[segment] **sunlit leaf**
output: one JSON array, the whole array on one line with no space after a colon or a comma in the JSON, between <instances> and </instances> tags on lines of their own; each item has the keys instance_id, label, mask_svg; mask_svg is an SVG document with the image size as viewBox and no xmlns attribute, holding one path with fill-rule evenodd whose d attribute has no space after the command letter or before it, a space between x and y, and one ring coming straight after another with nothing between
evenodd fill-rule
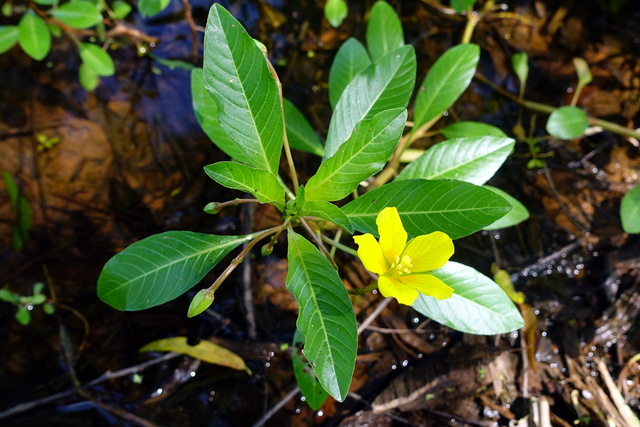
<instances>
[{"instance_id":1,"label":"sunlit leaf","mask_svg":"<svg viewBox=\"0 0 640 427\"><path fill-rule=\"evenodd\" d=\"M461 44L446 51L434 64L420 86L415 100L414 119L414 130L418 128L440 115L450 107L466 89L472 80L479 60L480 52L479 46L472 44Z\"/></svg>"},{"instance_id":2,"label":"sunlit leaf","mask_svg":"<svg viewBox=\"0 0 640 427\"><path fill-rule=\"evenodd\" d=\"M292 358L294 374L301 393L304 397L306 402L312 410L318 410L324 403L328 396L322 387L313 371L311 366L298 349L302 348L304 344L304 337L302 333L296 329L292 349Z\"/></svg>"},{"instance_id":3,"label":"sunlit leaf","mask_svg":"<svg viewBox=\"0 0 640 427\"><path fill-rule=\"evenodd\" d=\"M197 345L189 345L187 341L187 337L174 337L157 340L147 344L140 349L141 352L162 351L174 352L187 355L205 362L223 366L237 370L243 370L250 373L249 369L242 358L229 350L210 341L202 340Z\"/></svg>"},{"instance_id":4,"label":"sunlit leaf","mask_svg":"<svg viewBox=\"0 0 640 427\"><path fill-rule=\"evenodd\" d=\"M392 182L365 194L345 205L342 210L348 216L356 230L378 236L376 221L378 213L387 206L397 207L404 226L411 238L435 231L443 231L453 239L464 237L494 222L512 209L510 203L502 197L487 189L465 182L453 180L430 180L413 179Z\"/></svg>"},{"instance_id":5,"label":"sunlit leaf","mask_svg":"<svg viewBox=\"0 0 640 427\"><path fill-rule=\"evenodd\" d=\"M97 45L92 43L80 43L80 48L79 53L83 63L93 70L98 76L111 76L115 74L115 66L111 56Z\"/></svg>"},{"instance_id":6,"label":"sunlit leaf","mask_svg":"<svg viewBox=\"0 0 640 427\"><path fill-rule=\"evenodd\" d=\"M161 12L169 6L171 0L139 0L138 5L138 9L140 13L143 18L151 17Z\"/></svg>"},{"instance_id":7,"label":"sunlit leaf","mask_svg":"<svg viewBox=\"0 0 640 427\"><path fill-rule=\"evenodd\" d=\"M288 235L288 248L289 269L285 285L294 295L300 307L297 327L304 336L305 340L304 354L311 365L323 388L338 401L342 401L346 398L354 370L357 346L357 336L355 314L345 287L337 272L317 248L301 236L291 231Z\"/></svg>"},{"instance_id":8,"label":"sunlit leaf","mask_svg":"<svg viewBox=\"0 0 640 427\"><path fill-rule=\"evenodd\" d=\"M389 53L404 45L404 37L402 25L400 20L394 9L385 1L379 0L372 7L370 13L370 18L367 27L366 33L367 47L373 61L377 61Z\"/></svg>"},{"instance_id":9,"label":"sunlit leaf","mask_svg":"<svg viewBox=\"0 0 640 427\"><path fill-rule=\"evenodd\" d=\"M477 0L451 0L451 7L458 13L465 11L471 6L475 4Z\"/></svg>"},{"instance_id":10,"label":"sunlit leaf","mask_svg":"<svg viewBox=\"0 0 640 427\"><path fill-rule=\"evenodd\" d=\"M628 233L640 233L640 185L637 185L622 197L620 212L623 230Z\"/></svg>"},{"instance_id":11,"label":"sunlit leaf","mask_svg":"<svg viewBox=\"0 0 640 427\"><path fill-rule=\"evenodd\" d=\"M273 203L279 205L281 209L284 204L284 198L285 192L277 177L270 172L264 170L260 170L244 164L233 162L218 162L213 164L205 166L204 170L208 176L220 184L228 188L239 190L250 193L262 203Z\"/></svg>"},{"instance_id":12,"label":"sunlit leaf","mask_svg":"<svg viewBox=\"0 0 640 427\"><path fill-rule=\"evenodd\" d=\"M329 98L332 109L334 108L344 90L352 80L356 76L370 66L371 62L370 58L364 46L356 38L350 38L344 43L343 43L336 54L329 73Z\"/></svg>"},{"instance_id":13,"label":"sunlit leaf","mask_svg":"<svg viewBox=\"0 0 640 427\"><path fill-rule=\"evenodd\" d=\"M443 179L450 178L468 182L478 185L483 184L493 176L506 160L513 149L515 141L510 138L485 136L487 137L478 137L460 138L441 142L431 147L420 157L411 163L398 175L397 180L418 178L429 179Z\"/></svg>"},{"instance_id":14,"label":"sunlit leaf","mask_svg":"<svg viewBox=\"0 0 640 427\"><path fill-rule=\"evenodd\" d=\"M128 16L132 9L130 5L126 2L121 0L115 0L112 5L112 11L116 19L123 19Z\"/></svg>"},{"instance_id":15,"label":"sunlit leaf","mask_svg":"<svg viewBox=\"0 0 640 427\"><path fill-rule=\"evenodd\" d=\"M349 138L340 146L335 154L321 165L317 172L309 181L306 186L306 194L307 200L340 200L355 190L361 181L380 171L388 160L402 135L407 115L406 110L402 109L394 109L381 112L372 118L362 120L357 126Z\"/></svg>"},{"instance_id":16,"label":"sunlit leaf","mask_svg":"<svg viewBox=\"0 0 640 427\"><path fill-rule=\"evenodd\" d=\"M3 26L0 26L0 54L1 54L11 49L18 41L18 27L13 25L7 25Z\"/></svg>"},{"instance_id":17,"label":"sunlit leaf","mask_svg":"<svg viewBox=\"0 0 640 427\"><path fill-rule=\"evenodd\" d=\"M320 141L316 133L302 113L289 101L284 98L284 111L287 137L291 148L321 156L324 154L324 147Z\"/></svg>"},{"instance_id":18,"label":"sunlit leaf","mask_svg":"<svg viewBox=\"0 0 640 427\"><path fill-rule=\"evenodd\" d=\"M330 158L349 137L358 123L365 118L371 118L382 111L397 108L406 108L415 83L416 67L415 53L412 46L404 46L388 54L355 77L344 90L336 106L329 128L325 149L324 160Z\"/></svg>"},{"instance_id":19,"label":"sunlit leaf","mask_svg":"<svg viewBox=\"0 0 640 427\"><path fill-rule=\"evenodd\" d=\"M348 12L348 6L345 0L327 0L325 4L324 13L327 20L332 26L336 28L339 27L347 16Z\"/></svg>"},{"instance_id":20,"label":"sunlit leaf","mask_svg":"<svg viewBox=\"0 0 640 427\"><path fill-rule=\"evenodd\" d=\"M519 201L509 194L498 188L487 185L482 186L488 189L503 197L510 202L513 207L514 208L504 216L493 223L483 228L485 230L494 230L514 226L528 219L530 215L526 207Z\"/></svg>"},{"instance_id":21,"label":"sunlit leaf","mask_svg":"<svg viewBox=\"0 0 640 427\"><path fill-rule=\"evenodd\" d=\"M502 130L495 126L479 122L461 121L450 125L440 130L440 133L448 139L453 139L467 137L480 137L484 136L507 137L507 136Z\"/></svg>"},{"instance_id":22,"label":"sunlit leaf","mask_svg":"<svg viewBox=\"0 0 640 427\"><path fill-rule=\"evenodd\" d=\"M218 105L218 118L222 127L238 147L234 152L234 158L251 166L277 174L284 134L281 103L276 82L270 73L265 56L238 21L225 9L220 4L214 4L210 10L205 33L204 50L204 85Z\"/></svg>"},{"instance_id":23,"label":"sunlit leaf","mask_svg":"<svg viewBox=\"0 0 640 427\"><path fill-rule=\"evenodd\" d=\"M50 14L65 24L75 28L82 29L90 28L96 25L102 21L102 15L99 9L92 3L88 1L78 0L71 2L62 4L57 8L51 10Z\"/></svg>"},{"instance_id":24,"label":"sunlit leaf","mask_svg":"<svg viewBox=\"0 0 640 427\"><path fill-rule=\"evenodd\" d=\"M51 6L56 4L60 2L60 0L33 0L34 2L34 3L45 6Z\"/></svg>"},{"instance_id":25,"label":"sunlit leaf","mask_svg":"<svg viewBox=\"0 0 640 427\"><path fill-rule=\"evenodd\" d=\"M353 233L353 227L349 219L340 208L333 204L326 201L309 201L304 203L303 207L300 213L301 216L315 217L327 220L332 222L343 228L350 233Z\"/></svg>"},{"instance_id":26,"label":"sunlit leaf","mask_svg":"<svg viewBox=\"0 0 640 427\"><path fill-rule=\"evenodd\" d=\"M492 280L470 267L454 262L448 262L445 266L431 273L453 288L454 292L453 297L443 300L437 300L432 297L420 294L418 298L413 305L414 309L427 317L451 328L462 332L483 335L491 335L509 332L524 327L524 322L517 308L503 290Z\"/></svg>"},{"instance_id":27,"label":"sunlit leaf","mask_svg":"<svg viewBox=\"0 0 640 427\"><path fill-rule=\"evenodd\" d=\"M32 58L39 61L45 58L49 52L51 47L51 35L45 22L30 9L22 17L18 25L18 42L25 53L26 53Z\"/></svg>"},{"instance_id":28,"label":"sunlit leaf","mask_svg":"<svg viewBox=\"0 0 640 427\"><path fill-rule=\"evenodd\" d=\"M110 259L103 268L98 280L98 295L102 301L119 310L141 310L165 303L181 295L196 284L221 260L234 248L251 239L254 235L234 236L219 236L183 231L170 231L146 238L131 245Z\"/></svg>"},{"instance_id":29,"label":"sunlit leaf","mask_svg":"<svg viewBox=\"0 0 640 427\"><path fill-rule=\"evenodd\" d=\"M588 118L583 109L576 107L566 106L556 109L550 116L546 125L546 129L549 134L557 138L564 139L570 139L580 137L588 127Z\"/></svg>"},{"instance_id":30,"label":"sunlit leaf","mask_svg":"<svg viewBox=\"0 0 640 427\"><path fill-rule=\"evenodd\" d=\"M97 86L99 82L99 77L95 70L89 66L85 63L81 63L79 67L79 81L81 85L85 90L89 91L94 90Z\"/></svg>"}]
</instances>

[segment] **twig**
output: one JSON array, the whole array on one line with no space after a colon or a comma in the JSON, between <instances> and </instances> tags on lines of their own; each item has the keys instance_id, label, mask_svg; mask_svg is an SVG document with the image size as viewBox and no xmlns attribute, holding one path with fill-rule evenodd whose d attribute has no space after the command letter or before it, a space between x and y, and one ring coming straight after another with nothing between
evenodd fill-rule
<instances>
[{"instance_id":1,"label":"twig","mask_svg":"<svg viewBox=\"0 0 640 427\"><path fill-rule=\"evenodd\" d=\"M243 300L248 330L247 332L249 339L254 340L257 338L256 316L252 295L252 269L251 256L244 261L242 270ZM243 234L248 234L252 231L255 208L254 204L244 205L242 211L244 212L243 229ZM249 244L246 242L245 247Z\"/></svg>"},{"instance_id":2,"label":"twig","mask_svg":"<svg viewBox=\"0 0 640 427\"><path fill-rule=\"evenodd\" d=\"M198 30L194 21L191 11L191 7L188 0L183 0L182 3L183 3L185 18L189 26L191 31L192 47L192 60L195 61L198 55L198 39L197 34Z\"/></svg>"}]
</instances>

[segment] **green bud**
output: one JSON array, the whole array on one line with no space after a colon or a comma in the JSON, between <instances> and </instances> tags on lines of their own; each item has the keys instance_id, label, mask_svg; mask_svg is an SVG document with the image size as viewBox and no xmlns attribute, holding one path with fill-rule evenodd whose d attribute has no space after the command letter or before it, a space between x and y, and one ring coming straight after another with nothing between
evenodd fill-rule
<instances>
[{"instance_id":1,"label":"green bud","mask_svg":"<svg viewBox=\"0 0 640 427\"><path fill-rule=\"evenodd\" d=\"M204 311L211 305L214 300L214 293L208 289L203 289L198 292L193 299L190 304L187 315L190 318L200 314Z\"/></svg>"},{"instance_id":2,"label":"green bud","mask_svg":"<svg viewBox=\"0 0 640 427\"><path fill-rule=\"evenodd\" d=\"M269 243L261 247L261 253L263 256L267 256L271 254L273 250L273 244L271 243Z\"/></svg>"},{"instance_id":3,"label":"green bud","mask_svg":"<svg viewBox=\"0 0 640 427\"><path fill-rule=\"evenodd\" d=\"M205 213L214 215L220 212L219 211L217 208L218 204L217 202L216 202L209 202L203 209L203 210Z\"/></svg>"}]
</instances>

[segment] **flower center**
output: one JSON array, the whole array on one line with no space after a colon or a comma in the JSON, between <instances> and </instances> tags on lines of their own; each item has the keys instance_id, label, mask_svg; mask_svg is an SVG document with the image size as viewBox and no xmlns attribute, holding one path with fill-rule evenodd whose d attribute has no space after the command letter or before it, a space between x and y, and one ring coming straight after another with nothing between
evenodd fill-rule
<instances>
[{"instance_id":1,"label":"flower center","mask_svg":"<svg viewBox=\"0 0 640 427\"><path fill-rule=\"evenodd\" d=\"M388 270L388 274L393 277L409 274L412 272L411 269L413 266L411 262L411 258L407 255L405 255L401 258L397 255L395 261Z\"/></svg>"}]
</instances>

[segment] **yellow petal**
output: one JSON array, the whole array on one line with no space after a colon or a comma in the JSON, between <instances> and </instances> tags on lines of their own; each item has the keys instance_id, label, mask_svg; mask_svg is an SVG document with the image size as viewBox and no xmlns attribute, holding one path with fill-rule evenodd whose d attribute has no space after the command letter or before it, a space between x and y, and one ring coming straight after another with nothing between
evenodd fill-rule
<instances>
[{"instance_id":1,"label":"yellow petal","mask_svg":"<svg viewBox=\"0 0 640 427\"><path fill-rule=\"evenodd\" d=\"M437 299L440 300L446 299L451 297L453 293L453 289L436 277L429 274L413 274L411 275L401 276L399 279L402 283L408 287L414 288L419 292L425 295L432 296Z\"/></svg>"},{"instance_id":2,"label":"yellow petal","mask_svg":"<svg viewBox=\"0 0 640 427\"><path fill-rule=\"evenodd\" d=\"M412 265L412 272L420 273L437 269L444 265L454 253L454 246L450 237L447 234L437 231L426 235L419 236L410 241L404 253L404 254L410 257Z\"/></svg>"},{"instance_id":3,"label":"yellow petal","mask_svg":"<svg viewBox=\"0 0 640 427\"><path fill-rule=\"evenodd\" d=\"M418 291L412 287L403 284L394 278L386 276L381 276L378 281L378 287L383 296L388 297L393 297L397 299L399 303L410 306L418 297Z\"/></svg>"},{"instance_id":4,"label":"yellow petal","mask_svg":"<svg viewBox=\"0 0 640 427\"><path fill-rule=\"evenodd\" d=\"M387 265L381 251L380 245L373 235L369 234L363 234L365 235L354 236L354 240L358 247L357 253L366 269L377 274L384 274L387 270Z\"/></svg>"},{"instance_id":5,"label":"yellow petal","mask_svg":"<svg viewBox=\"0 0 640 427\"><path fill-rule=\"evenodd\" d=\"M407 240L407 234L403 226L396 207L386 207L378 215L376 221L380 237L379 241L382 252L390 265L397 261L395 259L401 255L405 248Z\"/></svg>"}]
</instances>

